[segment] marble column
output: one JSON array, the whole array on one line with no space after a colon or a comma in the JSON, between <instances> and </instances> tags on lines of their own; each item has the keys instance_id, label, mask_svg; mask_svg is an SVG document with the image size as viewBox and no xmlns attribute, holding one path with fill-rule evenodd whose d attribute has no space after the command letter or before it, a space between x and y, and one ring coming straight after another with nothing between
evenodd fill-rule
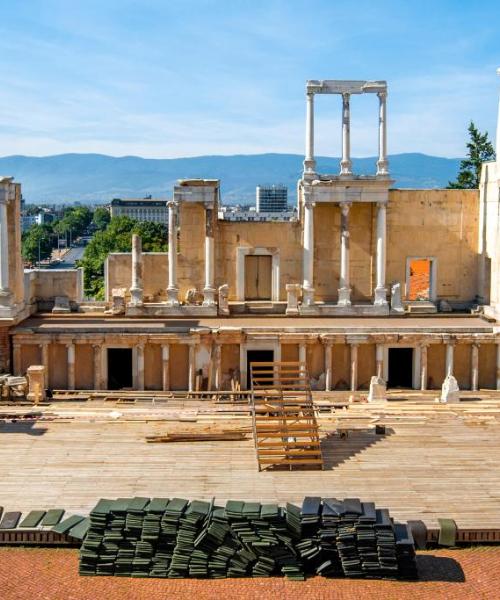
<instances>
[{"instance_id":1,"label":"marble column","mask_svg":"<svg viewBox=\"0 0 500 600\"><path fill-rule=\"evenodd\" d=\"M350 344L350 387L351 391L356 391L358 386L358 344Z\"/></svg>"},{"instance_id":2,"label":"marble column","mask_svg":"<svg viewBox=\"0 0 500 600\"><path fill-rule=\"evenodd\" d=\"M453 375L454 351L454 345L453 343L450 343L446 344L446 357L445 374L446 376L451 375Z\"/></svg>"},{"instance_id":3,"label":"marble column","mask_svg":"<svg viewBox=\"0 0 500 600\"><path fill-rule=\"evenodd\" d=\"M386 273L386 203L381 202L377 204L376 243L376 286L374 292L374 304L380 306L387 306L387 291L385 283Z\"/></svg>"},{"instance_id":4,"label":"marble column","mask_svg":"<svg viewBox=\"0 0 500 600\"><path fill-rule=\"evenodd\" d=\"M164 344L161 346L162 356L162 390L167 392L170 388L169 355L169 344Z\"/></svg>"},{"instance_id":5,"label":"marble column","mask_svg":"<svg viewBox=\"0 0 500 600\"><path fill-rule=\"evenodd\" d=\"M94 389L99 390L103 389L104 385L102 379L102 347L99 344L93 345L94 357Z\"/></svg>"},{"instance_id":6,"label":"marble column","mask_svg":"<svg viewBox=\"0 0 500 600\"><path fill-rule=\"evenodd\" d=\"M189 343L188 367L188 391L190 392L194 391L195 385L196 368L195 361L195 347L194 343Z\"/></svg>"},{"instance_id":7,"label":"marble column","mask_svg":"<svg viewBox=\"0 0 500 600\"><path fill-rule=\"evenodd\" d=\"M325 377L325 391L331 391L332 387L332 375L333 377L332 368L332 343L328 341L325 344Z\"/></svg>"},{"instance_id":8,"label":"marble column","mask_svg":"<svg viewBox=\"0 0 500 600\"><path fill-rule=\"evenodd\" d=\"M428 347L425 343L421 346L420 367L420 388L423 392L427 389L428 369Z\"/></svg>"},{"instance_id":9,"label":"marble column","mask_svg":"<svg viewBox=\"0 0 500 600\"><path fill-rule=\"evenodd\" d=\"M8 194L8 188L0 189L0 304L7 303L11 296L9 276L9 248L7 212Z\"/></svg>"},{"instance_id":10,"label":"marble column","mask_svg":"<svg viewBox=\"0 0 500 600\"><path fill-rule=\"evenodd\" d=\"M136 347L136 372L137 378L135 383L137 390L141 391L145 389L144 366L144 344L137 344Z\"/></svg>"},{"instance_id":11,"label":"marble column","mask_svg":"<svg viewBox=\"0 0 500 600\"><path fill-rule=\"evenodd\" d=\"M387 91L378 92L379 104L379 155L377 163L377 176L388 176L387 144L387 132L386 109L386 105Z\"/></svg>"},{"instance_id":12,"label":"marble column","mask_svg":"<svg viewBox=\"0 0 500 600\"><path fill-rule=\"evenodd\" d=\"M207 208L205 212L206 216L205 225L206 232L205 237L205 281L203 306L215 306L215 293L214 278L215 266L213 223L213 208Z\"/></svg>"},{"instance_id":13,"label":"marble column","mask_svg":"<svg viewBox=\"0 0 500 600\"><path fill-rule=\"evenodd\" d=\"M305 364L307 367L307 346L305 342L300 342L299 345L299 362Z\"/></svg>"},{"instance_id":14,"label":"marble column","mask_svg":"<svg viewBox=\"0 0 500 600\"><path fill-rule=\"evenodd\" d=\"M167 203L168 209L168 276L167 299L167 306L174 307L179 306L179 290L177 286L177 203L172 200Z\"/></svg>"},{"instance_id":15,"label":"marble column","mask_svg":"<svg viewBox=\"0 0 500 600\"><path fill-rule=\"evenodd\" d=\"M376 376L381 379L383 379L383 364L384 350L384 346L381 344L377 344L376 347Z\"/></svg>"},{"instance_id":16,"label":"marble column","mask_svg":"<svg viewBox=\"0 0 500 600\"><path fill-rule=\"evenodd\" d=\"M311 194L304 191L304 221L303 244L303 305L308 306L314 305L313 271L314 269L314 222L313 203L310 197Z\"/></svg>"},{"instance_id":17,"label":"marble column","mask_svg":"<svg viewBox=\"0 0 500 600\"><path fill-rule=\"evenodd\" d=\"M478 391L479 377L479 344L472 344L471 351L471 391Z\"/></svg>"},{"instance_id":18,"label":"marble column","mask_svg":"<svg viewBox=\"0 0 500 600\"><path fill-rule=\"evenodd\" d=\"M75 388L75 343L67 343L67 382L68 390L74 390Z\"/></svg>"},{"instance_id":19,"label":"marble column","mask_svg":"<svg viewBox=\"0 0 500 600\"><path fill-rule=\"evenodd\" d=\"M49 344L48 342L44 342L40 345L41 363L45 369L45 376L47 381L48 381L49 375Z\"/></svg>"},{"instance_id":20,"label":"marble column","mask_svg":"<svg viewBox=\"0 0 500 600\"><path fill-rule=\"evenodd\" d=\"M216 342L214 349L214 388L216 391L220 391L222 383L222 359L221 344Z\"/></svg>"},{"instance_id":21,"label":"marble column","mask_svg":"<svg viewBox=\"0 0 500 600\"><path fill-rule=\"evenodd\" d=\"M311 180L314 179L315 175L316 162L314 156L314 94L308 92L306 95L306 123L305 154L303 178L307 180Z\"/></svg>"},{"instance_id":22,"label":"marble column","mask_svg":"<svg viewBox=\"0 0 500 600\"><path fill-rule=\"evenodd\" d=\"M138 307L143 306L143 270L142 247L142 240L140 236L136 234L132 234L132 284L130 289L131 299L130 305Z\"/></svg>"},{"instance_id":23,"label":"marble column","mask_svg":"<svg viewBox=\"0 0 500 600\"><path fill-rule=\"evenodd\" d=\"M351 203L344 202L340 204L341 212L341 234L340 265L340 287L338 291L338 306L350 306L351 304L350 296L351 292L350 285L350 272L349 245L350 240L349 225L349 215Z\"/></svg>"},{"instance_id":24,"label":"marble column","mask_svg":"<svg viewBox=\"0 0 500 600\"><path fill-rule=\"evenodd\" d=\"M340 175L347 176L352 176L352 164L350 156L350 93L343 93L342 96L343 105L342 112L342 158L340 164Z\"/></svg>"}]
</instances>

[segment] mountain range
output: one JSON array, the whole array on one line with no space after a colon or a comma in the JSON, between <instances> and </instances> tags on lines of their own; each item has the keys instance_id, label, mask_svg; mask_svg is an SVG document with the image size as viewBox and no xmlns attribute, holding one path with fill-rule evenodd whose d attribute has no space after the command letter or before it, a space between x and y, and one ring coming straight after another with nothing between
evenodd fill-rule
<instances>
[{"instance_id":1,"label":"mountain range","mask_svg":"<svg viewBox=\"0 0 500 600\"><path fill-rule=\"evenodd\" d=\"M222 197L225 204L253 204L255 199L255 187L260 184L283 184L289 187L289 201L294 202L296 193L296 183L302 171L303 155L271 153L267 154L224 156L220 155L167 159L152 159L133 156L115 157L99 154L65 154L42 157L34 157L18 155L0 157L0 175L11 175L22 184L23 195L28 203L106 202L116 197L142 197L150 194L154 197L169 197L178 178L216 178L221 180ZM439 157L416 153L390 155L390 171L396 188L435 188L446 187L449 181L455 179L459 168L460 159ZM361 174L372 174L375 170L376 157L353 158L353 172ZM321 173L338 173L339 158L317 156L317 171Z\"/></svg>"}]
</instances>

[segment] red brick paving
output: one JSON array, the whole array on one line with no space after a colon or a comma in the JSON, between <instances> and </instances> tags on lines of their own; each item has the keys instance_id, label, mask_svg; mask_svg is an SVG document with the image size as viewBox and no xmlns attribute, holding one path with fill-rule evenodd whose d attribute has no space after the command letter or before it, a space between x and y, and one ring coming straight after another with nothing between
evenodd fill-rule
<instances>
[{"instance_id":1,"label":"red brick paving","mask_svg":"<svg viewBox=\"0 0 500 600\"><path fill-rule=\"evenodd\" d=\"M407 600L500 599L500 548L482 547L457 550L434 550L419 553L418 560L421 580L417 582L396 582L390 581L311 578L304 582L291 582L278 577L266 579L193 580L135 579L112 577L79 577L78 572L78 551L73 549L17 548L0 547L0 599L5 600L179 600L229 600L238 599L308 600L345 599L368 600Z\"/></svg>"}]
</instances>

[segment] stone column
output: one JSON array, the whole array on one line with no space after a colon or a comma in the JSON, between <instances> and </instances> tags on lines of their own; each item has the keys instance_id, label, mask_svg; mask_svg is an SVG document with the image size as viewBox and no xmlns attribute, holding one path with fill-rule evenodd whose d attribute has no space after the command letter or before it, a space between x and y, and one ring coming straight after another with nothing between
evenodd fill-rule
<instances>
[{"instance_id":1,"label":"stone column","mask_svg":"<svg viewBox=\"0 0 500 600\"><path fill-rule=\"evenodd\" d=\"M299 345L299 362L307 365L307 346L305 342L300 342Z\"/></svg>"},{"instance_id":2,"label":"stone column","mask_svg":"<svg viewBox=\"0 0 500 600\"><path fill-rule=\"evenodd\" d=\"M136 234L132 234L132 284L130 289L131 297L131 306L139 307L143 305L143 272L142 249L142 240L140 236Z\"/></svg>"},{"instance_id":3,"label":"stone column","mask_svg":"<svg viewBox=\"0 0 500 600\"><path fill-rule=\"evenodd\" d=\"M479 375L479 344L472 344L471 351L471 391L478 391Z\"/></svg>"},{"instance_id":4,"label":"stone column","mask_svg":"<svg viewBox=\"0 0 500 600\"><path fill-rule=\"evenodd\" d=\"M195 347L194 343L190 343L189 346L188 369L188 391L190 392L194 391L195 383L195 372L196 368L195 361Z\"/></svg>"},{"instance_id":5,"label":"stone column","mask_svg":"<svg viewBox=\"0 0 500 600\"><path fill-rule=\"evenodd\" d=\"M169 344L164 344L161 346L162 354L162 391L168 391L170 387L169 361Z\"/></svg>"},{"instance_id":6,"label":"stone column","mask_svg":"<svg viewBox=\"0 0 500 600\"><path fill-rule=\"evenodd\" d=\"M307 195L304 189L304 221L303 244L303 304L306 306L312 306L314 302L313 273L314 265L314 225L313 204L310 191Z\"/></svg>"},{"instance_id":7,"label":"stone column","mask_svg":"<svg viewBox=\"0 0 500 600\"><path fill-rule=\"evenodd\" d=\"M303 165L304 167L303 178L310 180L314 179L315 175L316 162L314 156L314 94L308 92L306 95L306 127L305 150L305 159Z\"/></svg>"},{"instance_id":8,"label":"stone column","mask_svg":"<svg viewBox=\"0 0 500 600\"><path fill-rule=\"evenodd\" d=\"M3 190L0 187L0 304L7 304L12 294L9 285L9 267L8 228L7 215L8 189L6 186Z\"/></svg>"},{"instance_id":9,"label":"stone column","mask_svg":"<svg viewBox=\"0 0 500 600\"><path fill-rule=\"evenodd\" d=\"M346 202L340 203L341 213L341 242L340 265L340 287L338 291L338 306L351 306L350 294L351 292L350 285L349 245L349 213L351 204Z\"/></svg>"},{"instance_id":10,"label":"stone column","mask_svg":"<svg viewBox=\"0 0 500 600\"><path fill-rule=\"evenodd\" d=\"M137 344L136 347L136 369L137 377L136 384L137 390L141 391L144 390L145 385L144 378L144 344Z\"/></svg>"},{"instance_id":11,"label":"stone column","mask_svg":"<svg viewBox=\"0 0 500 600\"><path fill-rule=\"evenodd\" d=\"M425 343L421 346L420 369L420 389L424 392L427 388L427 380L428 366L427 368L428 347Z\"/></svg>"},{"instance_id":12,"label":"stone column","mask_svg":"<svg viewBox=\"0 0 500 600\"><path fill-rule=\"evenodd\" d=\"M386 270L386 203L382 202L377 204L378 208L377 213L376 238L376 286L374 292L374 304L380 306L385 306L388 304L386 296L387 296L387 290L385 286Z\"/></svg>"},{"instance_id":13,"label":"stone column","mask_svg":"<svg viewBox=\"0 0 500 600\"><path fill-rule=\"evenodd\" d=\"M350 157L350 93L343 93L342 96L343 103L342 116L342 158L340 164L341 169L340 171L340 175L348 176L352 176L352 163Z\"/></svg>"},{"instance_id":14,"label":"stone column","mask_svg":"<svg viewBox=\"0 0 500 600\"><path fill-rule=\"evenodd\" d=\"M387 91L378 92L379 104L379 155L377 163L377 176L388 176L387 144L387 134L386 111L386 105Z\"/></svg>"},{"instance_id":15,"label":"stone column","mask_svg":"<svg viewBox=\"0 0 500 600\"><path fill-rule=\"evenodd\" d=\"M13 363L12 368L14 376L18 376L22 375L21 345L19 342L14 342L13 347Z\"/></svg>"},{"instance_id":16,"label":"stone column","mask_svg":"<svg viewBox=\"0 0 500 600\"><path fill-rule=\"evenodd\" d=\"M94 389L99 390L103 389L102 372L102 347L97 344L93 345L94 355Z\"/></svg>"},{"instance_id":17,"label":"stone column","mask_svg":"<svg viewBox=\"0 0 500 600\"><path fill-rule=\"evenodd\" d=\"M177 204L172 200L167 203L168 209L168 276L167 299L167 305L171 307L179 306L179 290L177 286L177 219L176 215L177 211Z\"/></svg>"},{"instance_id":18,"label":"stone column","mask_svg":"<svg viewBox=\"0 0 500 600\"><path fill-rule=\"evenodd\" d=\"M68 390L74 390L75 388L75 343L67 343L67 380Z\"/></svg>"},{"instance_id":19,"label":"stone column","mask_svg":"<svg viewBox=\"0 0 500 600\"><path fill-rule=\"evenodd\" d=\"M214 350L214 372L215 376L214 387L216 391L220 391L222 382L222 374L221 351L221 344L216 342Z\"/></svg>"},{"instance_id":20,"label":"stone column","mask_svg":"<svg viewBox=\"0 0 500 600\"><path fill-rule=\"evenodd\" d=\"M203 306L215 306L215 295L214 278L215 266L213 226L213 208L207 208L205 214L206 214L205 257L205 282Z\"/></svg>"},{"instance_id":21,"label":"stone column","mask_svg":"<svg viewBox=\"0 0 500 600\"><path fill-rule=\"evenodd\" d=\"M44 366L45 370L45 376L48 382L49 374L49 344L48 342L44 342L39 345L40 349L41 359L41 364Z\"/></svg>"},{"instance_id":22,"label":"stone column","mask_svg":"<svg viewBox=\"0 0 500 600\"><path fill-rule=\"evenodd\" d=\"M383 379L383 375L384 373L383 368L384 346L381 344L377 344L376 347L376 373L377 377Z\"/></svg>"},{"instance_id":23,"label":"stone column","mask_svg":"<svg viewBox=\"0 0 500 600\"><path fill-rule=\"evenodd\" d=\"M325 344L325 391L331 391L332 387L332 344L330 341L326 341Z\"/></svg>"},{"instance_id":24,"label":"stone column","mask_svg":"<svg viewBox=\"0 0 500 600\"><path fill-rule=\"evenodd\" d=\"M350 344L350 383L351 391L356 391L358 386L358 344Z\"/></svg>"},{"instance_id":25,"label":"stone column","mask_svg":"<svg viewBox=\"0 0 500 600\"><path fill-rule=\"evenodd\" d=\"M454 344L452 343L447 343L446 346L446 359L445 372L446 376L451 375L453 375L454 349Z\"/></svg>"}]
</instances>

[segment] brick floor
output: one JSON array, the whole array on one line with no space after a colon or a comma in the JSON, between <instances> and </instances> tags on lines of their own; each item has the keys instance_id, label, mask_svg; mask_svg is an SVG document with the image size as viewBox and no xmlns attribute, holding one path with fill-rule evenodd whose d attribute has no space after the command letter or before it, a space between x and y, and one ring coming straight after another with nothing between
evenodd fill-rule
<instances>
[{"instance_id":1,"label":"brick floor","mask_svg":"<svg viewBox=\"0 0 500 600\"><path fill-rule=\"evenodd\" d=\"M437 550L420 552L418 557L420 582L371 581L311 578L304 582L290 582L278 577L269 579L195 580L130 579L111 577L80 577L77 572L78 551L71 549L29 549L0 547L0 597L4 600L146 600L167 599L184 600L231 599L316 600L330 599L395 600L442 599L479 600L500 599L500 548L482 547L457 550Z\"/></svg>"}]
</instances>

